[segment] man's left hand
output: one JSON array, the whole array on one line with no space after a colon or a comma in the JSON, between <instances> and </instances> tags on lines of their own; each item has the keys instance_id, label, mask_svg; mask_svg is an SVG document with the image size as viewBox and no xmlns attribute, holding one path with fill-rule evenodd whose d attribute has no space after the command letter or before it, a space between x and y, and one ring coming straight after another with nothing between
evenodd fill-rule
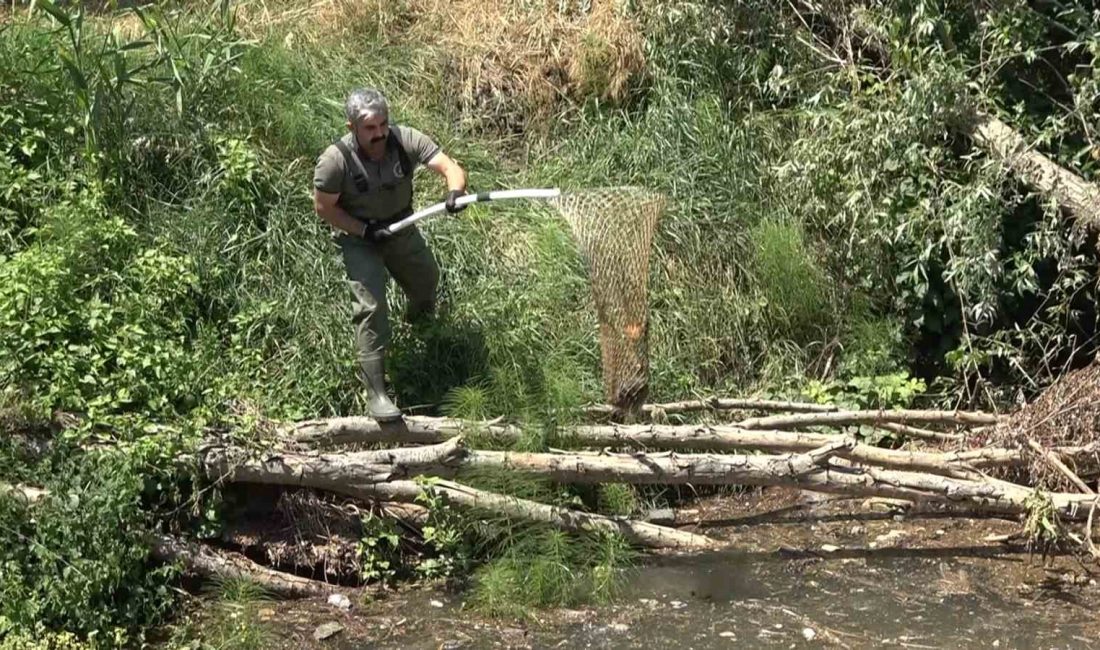
<instances>
[{"instance_id":1,"label":"man's left hand","mask_svg":"<svg viewBox=\"0 0 1100 650\"><path fill-rule=\"evenodd\" d=\"M447 212L454 214L466 209L467 205L456 205L456 200L465 194L465 192L461 190L451 190L447 195L445 203Z\"/></svg>"}]
</instances>

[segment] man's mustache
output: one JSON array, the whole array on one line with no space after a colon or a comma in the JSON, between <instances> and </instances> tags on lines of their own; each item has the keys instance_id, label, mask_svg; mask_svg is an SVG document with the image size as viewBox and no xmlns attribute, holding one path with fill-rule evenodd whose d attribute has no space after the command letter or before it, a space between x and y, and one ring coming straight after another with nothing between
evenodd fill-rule
<instances>
[{"instance_id":1,"label":"man's mustache","mask_svg":"<svg viewBox=\"0 0 1100 650\"><path fill-rule=\"evenodd\" d=\"M384 141L387 138L383 135L379 135L371 139L370 142L372 143Z\"/></svg>"}]
</instances>

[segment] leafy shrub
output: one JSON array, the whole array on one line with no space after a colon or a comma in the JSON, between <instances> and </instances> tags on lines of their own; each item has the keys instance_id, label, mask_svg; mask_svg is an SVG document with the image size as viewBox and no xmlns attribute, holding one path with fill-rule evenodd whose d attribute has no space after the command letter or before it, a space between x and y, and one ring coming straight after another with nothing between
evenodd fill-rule
<instances>
[{"instance_id":1,"label":"leafy shrub","mask_svg":"<svg viewBox=\"0 0 1100 650\"><path fill-rule=\"evenodd\" d=\"M48 495L30 507L11 495L0 495L0 580L0 633L15 630L34 638L46 638L51 630L68 632L82 640L111 645L113 638L133 640L133 635L162 620L174 599L168 585L176 571L170 566L153 567L145 537L154 521L143 500L146 476L140 471L141 463L122 453L95 452L39 467L37 476L50 478Z\"/></svg>"}]
</instances>

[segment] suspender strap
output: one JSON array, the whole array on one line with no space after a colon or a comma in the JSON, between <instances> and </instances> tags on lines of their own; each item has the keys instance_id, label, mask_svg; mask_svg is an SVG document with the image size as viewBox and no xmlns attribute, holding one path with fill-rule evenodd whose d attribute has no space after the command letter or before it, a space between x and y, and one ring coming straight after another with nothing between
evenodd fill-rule
<instances>
[{"instance_id":1,"label":"suspender strap","mask_svg":"<svg viewBox=\"0 0 1100 650\"><path fill-rule=\"evenodd\" d=\"M359 157L353 153L343 140L339 139L334 143L344 157L347 164L352 171L353 179L358 190L364 193L368 192L369 188L368 176L365 168ZM387 139L387 152L396 152L399 162L402 175L407 177L411 172L412 167L410 159L406 150L399 142L395 129L391 128Z\"/></svg>"},{"instance_id":2,"label":"suspender strap","mask_svg":"<svg viewBox=\"0 0 1100 650\"><path fill-rule=\"evenodd\" d=\"M361 160L345 143L342 138L333 143L344 157L347 165L352 172L353 180L358 191L366 194L369 189L368 174ZM402 176L408 177L412 169L410 158L396 136L395 130L391 128L387 140L387 152L396 152L401 169ZM400 210L395 214L381 220L372 220L367 222L368 229L375 230L410 216L413 212L411 205Z\"/></svg>"},{"instance_id":3,"label":"suspender strap","mask_svg":"<svg viewBox=\"0 0 1100 650\"><path fill-rule=\"evenodd\" d=\"M358 156L353 154L347 145L341 140L336 140L335 145L343 155L347 164L352 170L353 179L357 189L361 192L366 193L369 187L366 170Z\"/></svg>"},{"instance_id":4,"label":"suspender strap","mask_svg":"<svg viewBox=\"0 0 1100 650\"><path fill-rule=\"evenodd\" d=\"M391 128L388 133L387 144L387 148L392 151L396 149L401 169L402 175L407 176L411 173L412 167L410 159L407 152L400 142L396 134L396 129Z\"/></svg>"}]
</instances>

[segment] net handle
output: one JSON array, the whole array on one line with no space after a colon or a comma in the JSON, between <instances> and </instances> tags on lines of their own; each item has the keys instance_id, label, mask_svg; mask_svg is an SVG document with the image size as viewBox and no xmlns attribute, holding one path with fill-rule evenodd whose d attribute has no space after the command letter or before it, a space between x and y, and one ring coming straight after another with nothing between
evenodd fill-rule
<instances>
[{"instance_id":1,"label":"net handle","mask_svg":"<svg viewBox=\"0 0 1100 650\"><path fill-rule=\"evenodd\" d=\"M484 192L460 197L455 201L456 206L462 206L478 202L518 199L551 199L559 197L562 192L557 188L550 188L540 189L529 189L505 190ZM407 227L418 221L446 210L446 202L440 202L413 214L388 226L385 230L391 234Z\"/></svg>"}]
</instances>

